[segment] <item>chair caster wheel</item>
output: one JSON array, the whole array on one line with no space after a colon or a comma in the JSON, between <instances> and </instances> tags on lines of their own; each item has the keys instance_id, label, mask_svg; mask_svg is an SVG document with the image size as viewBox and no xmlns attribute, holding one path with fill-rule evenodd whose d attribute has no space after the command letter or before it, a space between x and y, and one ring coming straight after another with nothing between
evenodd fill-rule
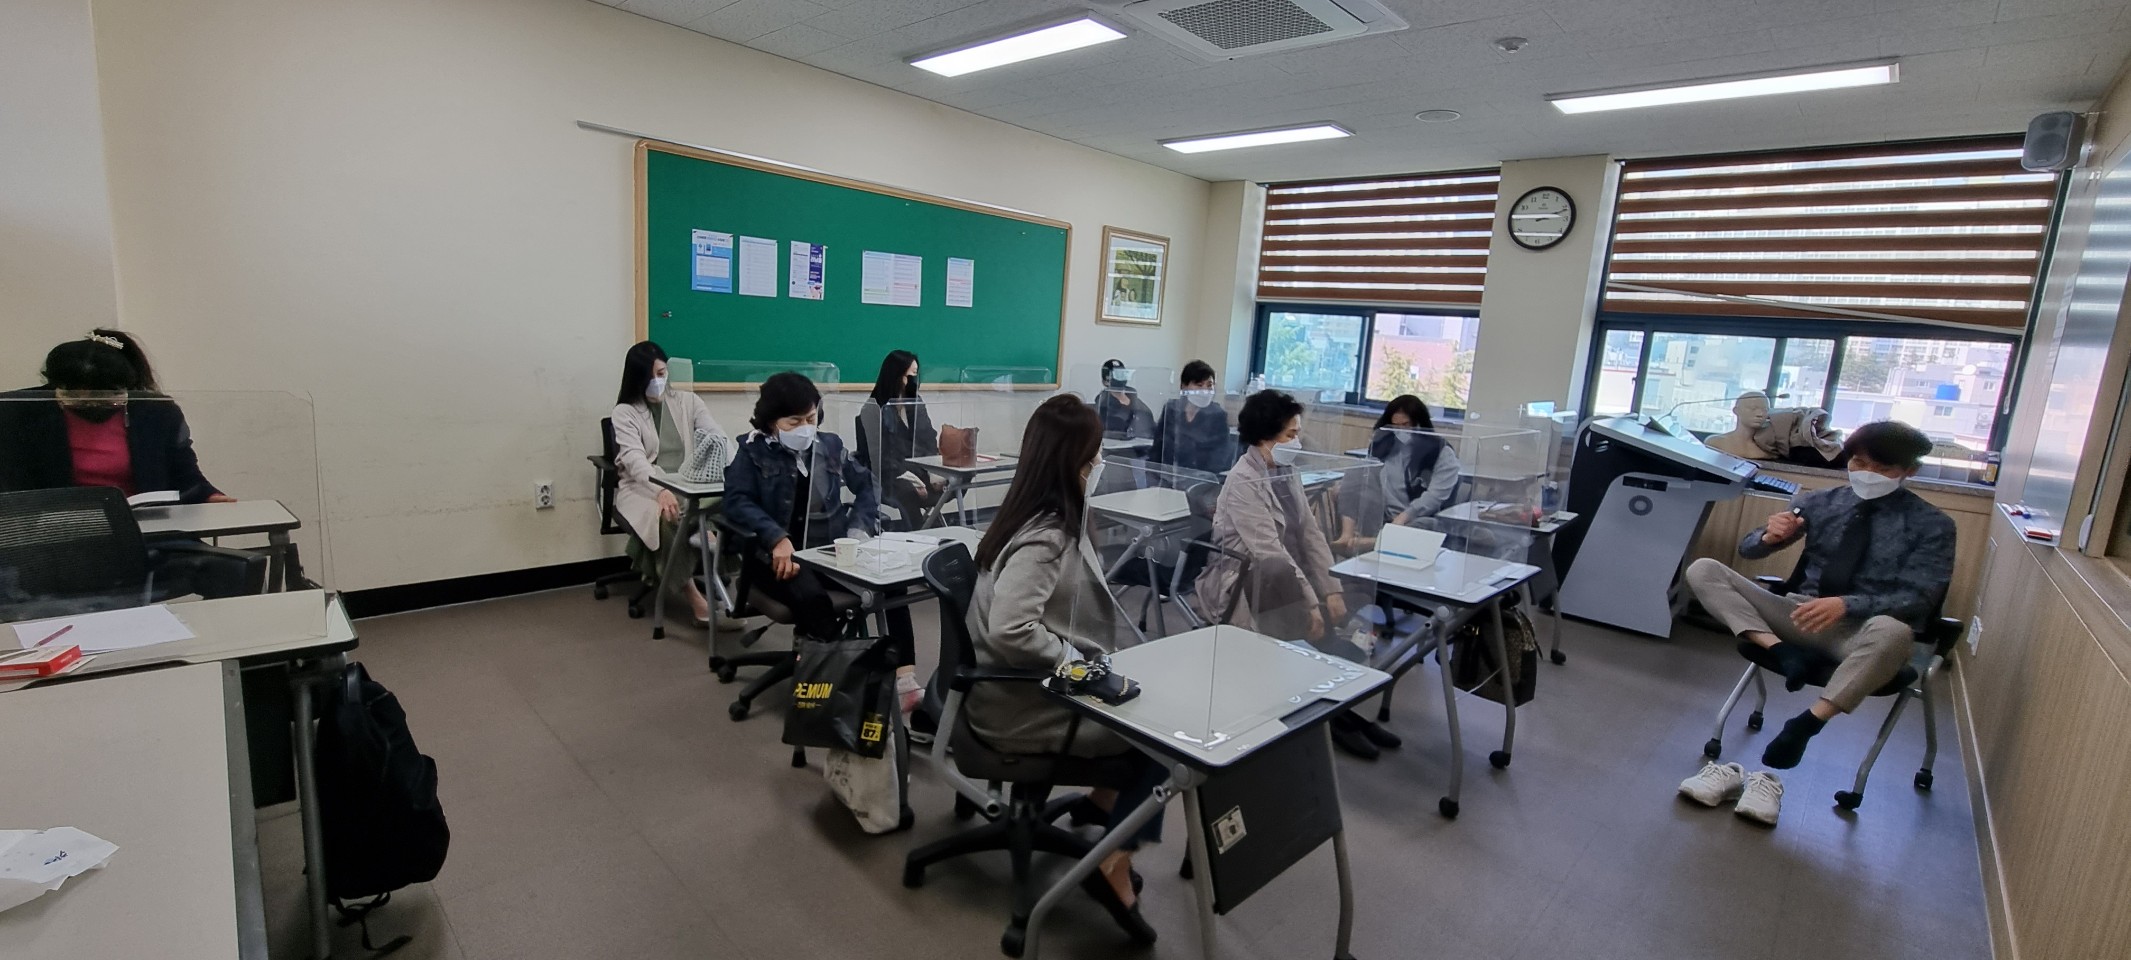
<instances>
[{"instance_id":1,"label":"chair caster wheel","mask_svg":"<svg viewBox=\"0 0 2131 960\"><path fill-rule=\"evenodd\" d=\"M1025 944L1026 931L1024 927L1011 927L1002 934L1000 942L1001 951L1007 956L1017 958L1022 956Z\"/></svg>"},{"instance_id":2,"label":"chair caster wheel","mask_svg":"<svg viewBox=\"0 0 2131 960\"><path fill-rule=\"evenodd\" d=\"M1550 653L1550 661L1555 665L1562 665L1566 663L1567 658L1564 654L1557 650Z\"/></svg>"},{"instance_id":3,"label":"chair caster wheel","mask_svg":"<svg viewBox=\"0 0 2131 960\"><path fill-rule=\"evenodd\" d=\"M1490 753L1489 760L1492 766L1497 769L1505 769L1511 764L1511 755L1509 752L1497 750Z\"/></svg>"},{"instance_id":4,"label":"chair caster wheel","mask_svg":"<svg viewBox=\"0 0 2131 960\"><path fill-rule=\"evenodd\" d=\"M906 862L902 876L902 883L904 887L912 889L920 888L924 884L925 869L922 865Z\"/></svg>"},{"instance_id":5,"label":"chair caster wheel","mask_svg":"<svg viewBox=\"0 0 2131 960\"><path fill-rule=\"evenodd\" d=\"M638 604L631 604L627 609L628 616L632 619L642 619L644 616L643 608Z\"/></svg>"},{"instance_id":6,"label":"chair caster wheel","mask_svg":"<svg viewBox=\"0 0 2131 960\"><path fill-rule=\"evenodd\" d=\"M957 792L954 800L953 815L957 821L967 821L973 818L980 812L977 805Z\"/></svg>"},{"instance_id":7,"label":"chair caster wheel","mask_svg":"<svg viewBox=\"0 0 2131 960\"><path fill-rule=\"evenodd\" d=\"M654 627L652 634L652 639L663 639L665 635L664 627Z\"/></svg>"},{"instance_id":8,"label":"chair caster wheel","mask_svg":"<svg viewBox=\"0 0 2131 960\"><path fill-rule=\"evenodd\" d=\"M1764 716L1762 712L1757 710L1751 713L1748 718L1746 726L1751 731L1760 731L1764 725Z\"/></svg>"},{"instance_id":9,"label":"chair caster wheel","mask_svg":"<svg viewBox=\"0 0 2131 960\"><path fill-rule=\"evenodd\" d=\"M729 684L735 682L737 675L737 669L731 665L721 664L715 668L715 675L720 684Z\"/></svg>"},{"instance_id":10,"label":"chair caster wheel","mask_svg":"<svg viewBox=\"0 0 2131 960\"><path fill-rule=\"evenodd\" d=\"M807 763L806 753L804 747L795 747L792 753L790 761L791 766L796 769L803 769ZM904 812L904 818L910 817L907 808ZM907 826L907 822L903 826L897 829L902 829Z\"/></svg>"},{"instance_id":11,"label":"chair caster wheel","mask_svg":"<svg viewBox=\"0 0 2131 960\"><path fill-rule=\"evenodd\" d=\"M1916 774L1913 782L1916 789L1920 791L1929 791L1933 785L1933 772L1928 769L1922 769Z\"/></svg>"},{"instance_id":12,"label":"chair caster wheel","mask_svg":"<svg viewBox=\"0 0 2131 960\"><path fill-rule=\"evenodd\" d=\"M750 710L750 704L746 701L737 701L729 706L728 713L731 720L735 722L743 721L748 717Z\"/></svg>"},{"instance_id":13,"label":"chair caster wheel","mask_svg":"<svg viewBox=\"0 0 2131 960\"><path fill-rule=\"evenodd\" d=\"M593 593L595 600L603 601L609 597L609 591L605 585L595 585Z\"/></svg>"},{"instance_id":14,"label":"chair caster wheel","mask_svg":"<svg viewBox=\"0 0 2131 960\"><path fill-rule=\"evenodd\" d=\"M1458 801L1446 797L1439 800L1439 813L1447 819L1456 819L1460 809Z\"/></svg>"},{"instance_id":15,"label":"chair caster wheel","mask_svg":"<svg viewBox=\"0 0 2131 960\"><path fill-rule=\"evenodd\" d=\"M1846 791L1839 791L1834 795L1837 806L1844 810L1854 810L1861 805L1863 798L1861 793Z\"/></svg>"},{"instance_id":16,"label":"chair caster wheel","mask_svg":"<svg viewBox=\"0 0 2131 960\"><path fill-rule=\"evenodd\" d=\"M1705 758L1711 760L1717 759L1721 754L1722 744L1720 738L1712 738L1705 742L1702 752Z\"/></svg>"}]
</instances>

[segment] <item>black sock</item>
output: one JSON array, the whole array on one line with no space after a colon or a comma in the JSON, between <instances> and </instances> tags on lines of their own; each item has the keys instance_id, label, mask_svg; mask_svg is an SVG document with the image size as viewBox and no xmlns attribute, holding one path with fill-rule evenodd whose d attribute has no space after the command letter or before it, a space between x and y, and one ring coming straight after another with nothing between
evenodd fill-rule
<instances>
[{"instance_id":1,"label":"black sock","mask_svg":"<svg viewBox=\"0 0 2131 960\"><path fill-rule=\"evenodd\" d=\"M1814 715L1809 710L1787 721L1778 735L1769 742L1762 757L1762 764L1773 769L1789 769L1795 767L1801 759L1808 741L1825 726L1826 721Z\"/></svg>"},{"instance_id":2,"label":"black sock","mask_svg":"<svg viewBox=\"0 0 2131 960\"><path fill-rule=\"evenodd\" d=\"M1779 641L1769 648L1769 654L1774 659L1785 679L1785 690L1796 693L1805 686L1809 674L1821 657L1818 652L1799 645L1783 641Z\"/></svg>"}]
</instances>

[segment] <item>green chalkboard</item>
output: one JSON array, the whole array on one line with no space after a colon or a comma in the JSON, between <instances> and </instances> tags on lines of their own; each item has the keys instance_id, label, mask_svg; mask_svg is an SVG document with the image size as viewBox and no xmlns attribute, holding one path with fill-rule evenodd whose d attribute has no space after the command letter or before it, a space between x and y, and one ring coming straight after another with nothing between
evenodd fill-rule
<instances>
[{"instance_id":1,"label":"green chalkboard","mask_svg":"<svg viewBox=\"0 0 2131 960\"><path fill-rule=\"evenodd\" d=\"M655 142L638 142L639 252L639 331L674 356L700 361L826 361L837 365L844 384L871 383L886 352L903 348L919 355L931 383L945 383L966 366L1059 368L1070 226L1061 222ZM695 230L776 241L775 297L740 295L736 255L731 265L733 293L699 290ZM862 257L866 251L923 258L918 307L861 302ZM822 299L788 296L792 242L825 246ZM970 307L947 306L948 258L974 260Z\"/></svg>"}]
</instances>

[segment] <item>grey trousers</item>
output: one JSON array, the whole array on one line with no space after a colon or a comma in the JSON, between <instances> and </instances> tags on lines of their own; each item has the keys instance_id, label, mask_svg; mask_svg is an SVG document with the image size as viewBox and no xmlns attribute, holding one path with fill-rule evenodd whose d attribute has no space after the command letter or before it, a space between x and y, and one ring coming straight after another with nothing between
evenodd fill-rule
<instances>
[{"instance_id":1,"label":"grey trousers","mask_svg":"<svg viewBox=\"0 0 2131 960\"><path fill-rule=\"evenodd\" d=\"M1798 595L1777 596L1714 558L1700 558L1690 565L1684 578L1704 608L1736 635L1760 632L1832 655L1841 661L1823 692L1823 697L1847 714L1895 676L1912 655L1913 631L1907 623L1884 615L1861 620L1846 617L1828 629L1815 633L1804 632L1791 620L1794 609L1811 598Z\"/></svg>"}]
</instances>

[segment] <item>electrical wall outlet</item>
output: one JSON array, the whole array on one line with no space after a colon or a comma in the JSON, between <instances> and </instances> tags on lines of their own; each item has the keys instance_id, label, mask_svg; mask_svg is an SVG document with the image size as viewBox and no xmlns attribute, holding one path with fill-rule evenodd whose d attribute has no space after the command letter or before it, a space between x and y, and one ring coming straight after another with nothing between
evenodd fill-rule
<instances>
[{"instance_id":1,"label":"electrical wall outlet","mask_svg":"<svg viewBox=\"0 0 2131 960\"><path fill-rule=\"evenodd\" d=\"M547 481L536 481L534 499L535 509L549 509L555 506L554 496L551 483Z\"/></svg>"}]
</instances>

